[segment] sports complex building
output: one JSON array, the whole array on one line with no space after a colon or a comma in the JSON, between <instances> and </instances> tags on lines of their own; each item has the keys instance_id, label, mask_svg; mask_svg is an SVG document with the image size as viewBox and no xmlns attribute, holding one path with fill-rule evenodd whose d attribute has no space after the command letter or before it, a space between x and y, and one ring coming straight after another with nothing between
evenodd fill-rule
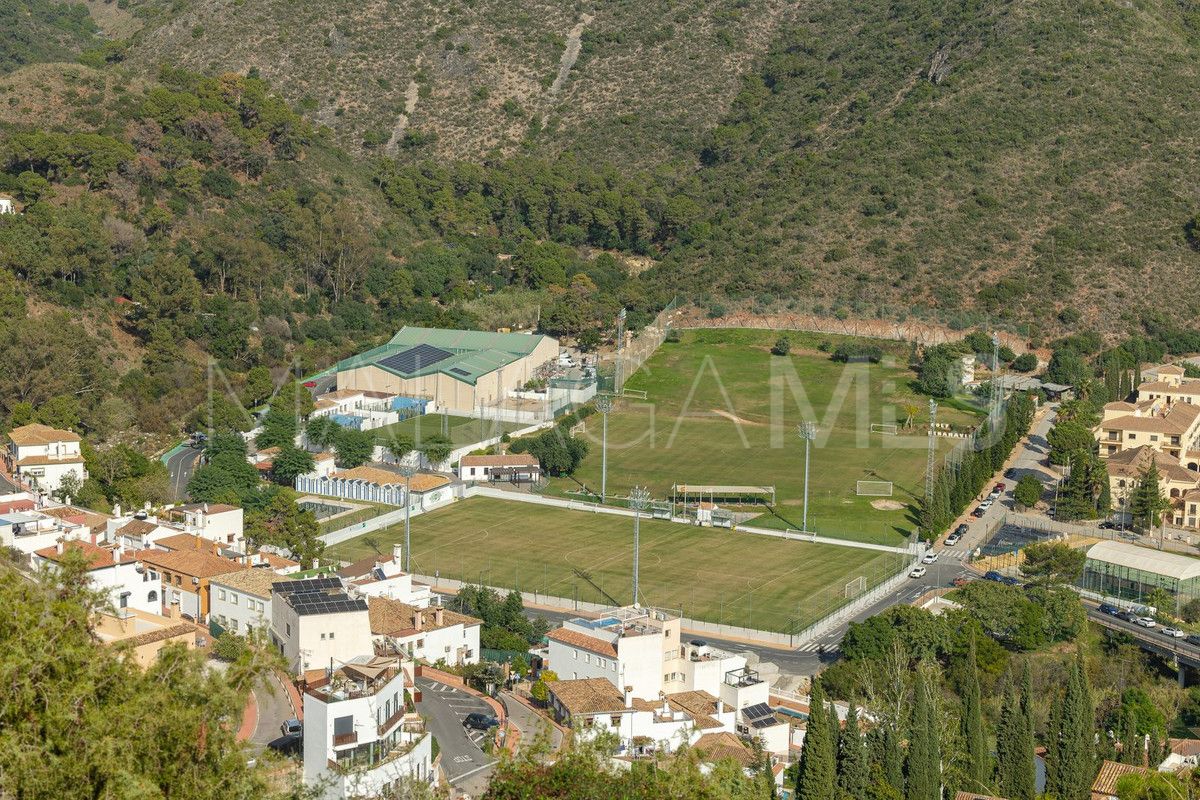
<instances>
[{"instance_id":1,"label":"sports complex building","mask_svg":"<svg viewBox=\"0 0 1200 800\"><path fill-rule=\"evenodd\" d=\"M470 415L482 406L500 402L532 380L542 377L559 360L559 341L546 335L434 329L406 326L385 344L339 362L336 366L336 385L338 390L358 390L432 400L439 410Z\"/></svg>"},{"instance_id":2,"label":"sports complex building","mask_svg":"<svg viewBox=\"0 0 1200 800\"><path fill-rule=\"evenodd\" d=\"M1102 541L1089 548L1080 585L1083 590L1105 597L1144 602L1153 589L1163 589L1174 601L1176 610L1189 601L1200 596L1200 559L1184 555L1113 541Z\"/></svg>"}]
</instances>

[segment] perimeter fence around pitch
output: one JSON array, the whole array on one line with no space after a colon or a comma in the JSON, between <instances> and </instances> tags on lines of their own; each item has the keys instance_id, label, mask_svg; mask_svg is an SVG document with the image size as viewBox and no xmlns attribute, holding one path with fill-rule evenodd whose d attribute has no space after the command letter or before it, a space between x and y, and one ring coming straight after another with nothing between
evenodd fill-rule
<instances>
[{"instance_id":1,"label":"perimeter fence around pitch","mask_svg":"<svg viewBox=\"0 0 1200 800\"><path fill-rule=\"evenodd\" d=\"M627 381L664 342L671 328L671 321L679 306L679 299L675 296L637 335L632 337L628 343L618 347L618 351L613 361L602 364L598 378L599 390L621 394Z\"/></svg>"}]
</instances>

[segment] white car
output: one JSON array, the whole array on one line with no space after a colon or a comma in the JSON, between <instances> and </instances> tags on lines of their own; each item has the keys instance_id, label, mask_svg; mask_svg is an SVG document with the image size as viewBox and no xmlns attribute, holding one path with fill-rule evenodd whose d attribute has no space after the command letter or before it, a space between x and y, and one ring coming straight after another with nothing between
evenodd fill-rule
<instances>
[{"instance_id":1,"label":"white car","mask_svg":"<svg viewBox=\"0 0 1200 800\"><path fill-rule=\"evenodd\" d=\"M1184 631L1177 628L1167 627L1163 627L1160 632L1164 635L1173 638L1185 638L1186 634Z\"/></svg>"},{"instance_id":2,"label":"white car","mask_svg":"<svg viewBox=\"0 0 1200 800\"><path fill-rule=\"evenodd\" d=\"M925 576L927 572L926 567L922 566L918 566L910 571L909 576L911 578L920 578Z\"/></svg>"},{"instance_id":3,"label":"white car","mask_svg":"<svg viewBox=\"0 0 1200 800\"><path fill-rule=\"evenodd\" d=\"M951 533L945 540L944 544L947 546L953 546L957 544L961 539L960 535L956 533Z\"/></svg>"},{"instance_id":4,"label":"white car","mask_svg":"<svg viewBox=\"0 0 1200 800\"><path fill-rule=\"evenodd\" d=\"M1157 623L1154 618L1146 616L1137 618L1136 623L1140 626L1146 628L1155 628Z\"/></svg>"},{"instance_id":5,"label":"white car","mask_svg":"<svg viewBox=\"0 0 1200 800\"><path fill-rule=\"evenodd\" d=\"M979 508L986 510L993 505L994 500L990 496L979 504Z\"/></svg>"},{"instance_id":6,"label":"white car","mask_svg":"<svg viewBox=\"0 0 1200 800\"><path fill-rule=\"evenodd\" d=\"M933 564L937 562L939 557L939 554L935 552L929 552L923 557L922 562L924 564Z\"/></svg>"}]
</instances>

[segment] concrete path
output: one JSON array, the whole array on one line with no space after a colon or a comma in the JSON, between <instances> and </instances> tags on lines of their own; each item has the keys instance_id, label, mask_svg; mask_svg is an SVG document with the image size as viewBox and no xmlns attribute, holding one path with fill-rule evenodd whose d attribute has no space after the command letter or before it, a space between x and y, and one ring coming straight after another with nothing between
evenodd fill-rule
<instances>
[{"instance_id":1,"label":"concrete path","mask_svg":"<svg viewBox=\"0 0 1200 800\"><path fill-rule=\"evenodd\" d=\"M549 748L547 756L557 751L562 744L563 736L561 731L528 706L512 693L507 691L501 691L500 695L504 703L509 718L517 727L521 734L519 750L524 750L543 739Z\"/></svg>"}]
</instances>

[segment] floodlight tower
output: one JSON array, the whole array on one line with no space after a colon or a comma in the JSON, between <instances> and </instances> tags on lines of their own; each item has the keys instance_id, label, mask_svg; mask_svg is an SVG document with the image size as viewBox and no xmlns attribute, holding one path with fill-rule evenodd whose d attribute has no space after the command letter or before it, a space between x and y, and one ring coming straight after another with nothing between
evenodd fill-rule
<instances>
[{"instance_id":1,"label":"floodlight tower","mask_svg":"<svg viewBox=\"0 0 1200 800\"><path fill-rule=\"evenodd\" d=\"M622 361L624 342L624 336L627 311L622 306L617 318L617 330L616 357L613 389L615 393L619 393L623 384L622 367Z\"/></svg>"},{"instance_id":2,"label":"floodlight tower","mask_svg":"<svg viewBox=\"0 0 1200 800\"><path fill-rule=\"evenodd\" d=\"M612 396L601 394L595 397L595 407L602 416L602 464L601 487L601 504L606 501L607 448L608 415L613 406Z\"/></svg>"},{"instance_id":3,"label":"floodlight tower","mask_svg":"<svg viewBox=\"0 0 1200 800\"><path fill-rule=\"evenodd\" d=\"M415 466L407 463L401 463L398 469L405 479L405 518L404 557L405 561L404 568L405 573L411 573L411 529L410 525L411 507L411 478L417 471Z\"/></svg>"},{"instance_id":4,"label":"floodlight tower","mask_svg":"<svg viewBox=\"0 0 1200 800\"><path fill-rule=\"evenodd\" d=\"M991 391L993 408L992 412L998 419L1000 406L1001 392L997 384L999 369L999 360L998 353L1000 342L998 332L994 332L992 336L993 354L992 370ZM993 427L995 426L995 422L993 422Z\"/></svg>"},{"instance_id":5,"label":"floodlight tower","mask_svg":"<svg viewBox=\"0 0 1200 800\"><path fill-rule=\"evenodd\" d=\"M630 494L629 502L635 513L632 582L633 604L638 606L639 588L640 515L648 507L650 500L650 491L644 487L634 487Z\"/></svg>"},{"instance_id":6,"label":"floodlight tower","mask_svg":"<svg viewBox=\"0 0 1200 800\"><path fill-rule=\"evenodd\" d=\"M814 422L803 422L796 427L798 434L805 444L805 461L802 524L803 531L807 533L807 511L809 468L810 446L817 436L817 429Z\"/></svg>"},{"instance_id":7,"label":"floodlight tower","mask_svg":"<svg viewBox=\"0 0 1200 800\"><path fill-rule=\"evenodd\" d=\"M935 432L937 405L936 401L931 398L929 402L929 410L930 416L928 440L928 448L925 481L925 505L932 503L935 457L936 448L935 443Z\"/></svg>"}]
</instances>

